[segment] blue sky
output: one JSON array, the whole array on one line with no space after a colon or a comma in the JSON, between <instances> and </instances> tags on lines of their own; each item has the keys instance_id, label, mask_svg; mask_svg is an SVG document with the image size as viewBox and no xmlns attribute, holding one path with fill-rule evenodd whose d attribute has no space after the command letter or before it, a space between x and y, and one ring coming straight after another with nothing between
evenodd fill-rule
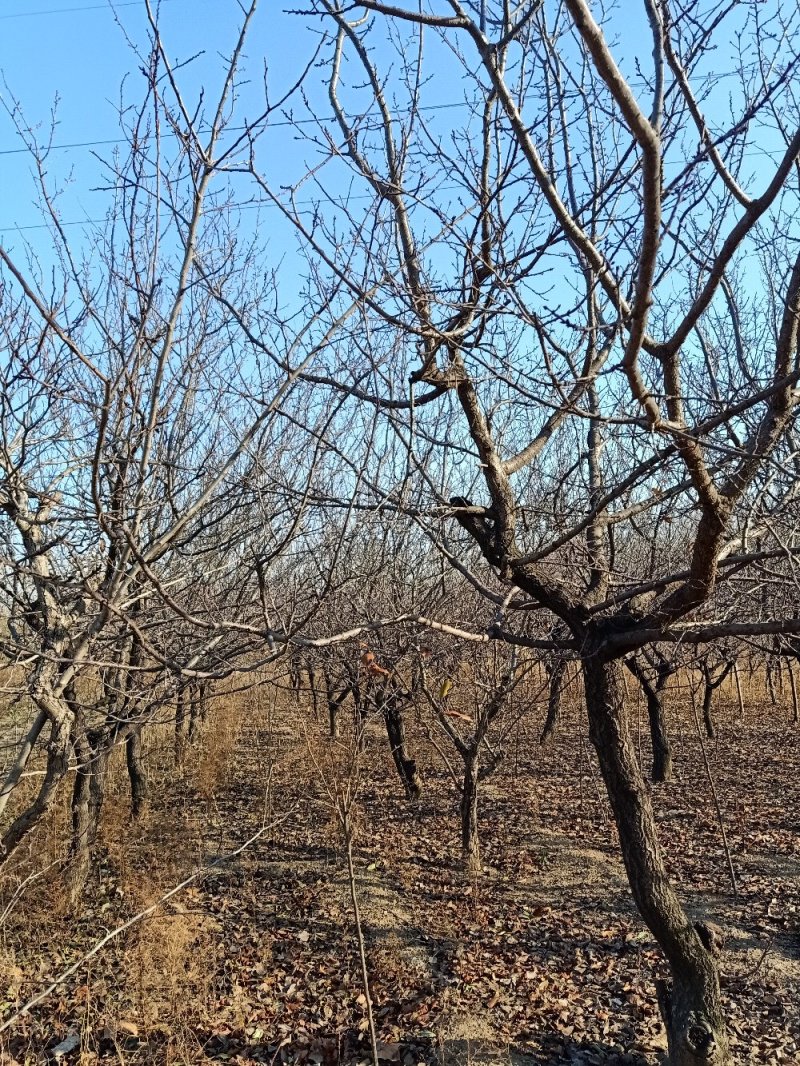
<instances>
[{"instance_id":1,"label":"blue sky","mask_svg":"<svg viewBox=\"0 0 800 1066\"><path fill-rule=\"evenodd\" d=\"M48 168L53 177L67 182L61 211L64 219L76 220L98 213L98 194L90 192L98 173L92 153L110 155L111 143L119 134L116 112L121 83L127 74L127 97L134 100L142 85L136 58L124 35L143 43L146 27L144 0L12 0L0 0L0 69L5 85L0 90L7 101L16 96L30 124L46 133L54 103L57 99L55 145L71 145L51 153ZM219 55L229 51L238 29L240 10L237 0L161 0L160 19L163 37L174 60L204 53L181 78L194 89L206 78L210 85L223 68ZM280 3L262 0L248 47L253 73L266 58L275 97L296 77L310 57L316 39L311 21L285 14ZM33 201L29 162L8 115L0 111L0 180L4 192L0 209L0 236L6 240L15 227L32 227L40 221ZM269 161L272 170L289 162L301 163L288 135ZM321 94L318 111L329 114L330 106ZM311 80L322 92L323 72ZM461 96L456 84L449 98L456 103ZM639 31L632 37L628 26L628 42L636 45ZM428 98L443 103L441 92Z\"/></svg>"},{"instance_id":2,"label":"blue sky","mask_svg":"<svg viewBox=\"0 0 800 1066\"><path fill-rule=\"evenodd\" d=\"M120 85L127 76L126 96L135 101L144 86L135 55L125 36L138 43L145 40L146 21L143 0L113 5L96 0L83 3L54 0L1 0L0 11L0 69L4 78L3 97L8 102L16 96L29 123L46 137L53 105L57 99L54 145L66 146L51 153L47 168L56 184L65 184L61 207L62 217L70 222L102 214L103 195L93 191L100 173L93 152L108 157L119 134L116 106L120 98ZM230 50L239 28L239 7L233 0L162 0L160 22L169 53L176 62L205 52L181 78L194 89L203 81L216 85L223 67L220 57ZM257 13L249 49L256 71L263 56L267 60L276 97L311 53L314 40L297 19L291 20L274 5L265 3ZM0 112L0 180L3 190L0 218L1 239L12 244L15 227L35 227L40 220L31 179L31 162L6 111ZM252 107L241 112L251 114L257 105L254 90ZM35 230L23 230L35 244Z\"/></svg>"},{"instance_id":3,"label":"blue sky","mask_svg":"<svg viewBox=\"0 0 800 1066\"><path fill-rule=\"evenodd\" d=\"M136 58L124 37L127 32L135 42L144 40L145 21L143 0L83 0L0 0L0 68L8 91L2 89L5 98L15 94L31 124L47 127L53 102L58 98L56 144L113 140L118 134L115 107L123 77L130 74L128 96L135 99L138 75ZM191 67L190 85L211 77L222 69L218 54L227 52L234 38L239 23L239 5L233 0L162 0L160 21L171 56L179 60L203 51L205 55ZM314 46L314 33L307 20L284 14L282 3L266 0L259 9L249 48L251 59L267 59L276 96L304 64ZM0 112L0 178L4 194L0 206L0 230L5 238L11 228L35 225L38 220L28 177L30 166L8 116ZM63 214L78 219L92 214L98 196L89 192L97 173L90 147L75 147L54 152L49 162L53 173L70 179ZM649 43L638 3L619 24L622 38L617 47L633 59L638 53L648 67ZM288 138L271 165L292 159L293 149ZM723 68L733 58L717 52L716 60ZM93 148L102 154L110 152L110 145L99 144ZM460 97L456 85L451 98Z\"/></svg>"},{"instance_id":4,"label":"blue sky","mask_svg":"<svg viewBox=\"0 0 800 1066\"><path fill-rule=\"evenodd\" d=\"M139 102L145 88L134 46L146 44L148 24L143 0L0 0L0 90L8 108L15 99L40 141L47 138L54 106L57 124L47 165L49 187L59 189L58 210L75 249L83 239L82 221L102 219L108 200L101 190L103 169L97 157L110 160L120 133L118 115L121 85L127 102ZM160 0L159 24L168 53L175 64L194 58L179 74L190 105L196 101L201 85L214 100L242 19L238 0ZM286 13L281 2L261 0L248 40L246 69L253 80L242 88L235 122L256 117L263 105L261 77L266 63L272 99L279 99L306 68L318 41L318 22ZM5 108L0 113L0 241L21 262L26 245L44 265L51 260L49 232L42 223L32 162ZM256 163L274 186L290 184L319 162L313 145L305 144L278 117L258 143ZM269 233L270 251L275 261L289 261L300 271L294 234L273 207L243 213L241 226ZM327 94L327 68L313 70L304 85L318 115L331 116ZM461 90L456 82L426 97L437 107L461 100ZM323 174L326 191L346 188L332 172L341 169L329 165ZM235 199L241 202L258 194L250 182L239 180ZM442 110L441 132L447 136L449 115ZM299 100L294 113L300 118L305 111ZM313 195L313 186L299 198Z\"/></svg>"},{"instance_id":5,"label":"blue sky","mask_svg":"<svg viewBox=\"0 0 800 1066\"><path fill-rule=\"evenodd\" d=\"M47 165L50 185L61 188L60 212L78 241L81 220L102 217L106 203L104 193L96 191L102 171L94 153L109 158L119 131L116 109L123 80L128 101L139 100L144 85L130 41L143 42L147 33L144 0L11 0L0 0L0 67L6 87L1 90L7 103L16 96L28 121L45 136L54 102L58 99L54 143L60 147L51 153ZM236 0L161 0L160 23L169 54L177 62L202 53L180 76L190 99L204 82L213 95L239 27L240 7ZM257 81L262 61L268 64L272 95L278 98L304 67L317 41L314 21L283 13L281 0L262 0L248 44L249 70L257 79L245 89L237 115L251 119L262 103ZM8 115L0 110L0 241L19 253L23 238L46 260L48 237L37 208L30 161ZM291 131L279 124L269 131L259 149L258 164L275 185L298 177L313 158L314 147L300 144ZM614 48L628 74L635 79L637 58L649 68L650 38L643 21L642 5L625 2L613 25L619 36ZM427 88L425 99L439 106L460 101L461 87L449 78L438 53L433 63L438 84ZM325 70L314 70L307 83L318 114L331 113L325 94ZM272 246L280 255L289 254L288 232L282 233L275 210L269 215L275 231ZM718 72L733 66L733 40L711 58ZM752 160L753 192L758 192L768 161L762 155ZM443 110L430 119L446 137L449 123L461 119ZM324 177L329 189L338 187L329 166ZM716 98L723 102L730 83L723 82Z\"/></svg>"},{"instance_id":6,"label":"blue sky","mask_svg":"<svg viewBox=\"0 0 800 1066\"><path fill-rule=\"evenodd\" d=\"M59 209L77 245L82 237L80 221L103 216L107 203L104 193L95 191L102 170L92 152L111 157L113 142L120 135L116 112L121 84L127 73L126 99L139 101L144 86L135 53L125 35L140 43L147 37L143 0L112 5L99 0L0 0L0 68L10 92L18 99L29 122L46 127L54 100L59 99L54 144L67 146L54 151L47 162L51 183L64 189ZM169 55L177 63L203 53L181 76L191 104L200 84L206 84L213 99L238 30L241 12L237 0L162 0L160 24ZM46 265L49 260L49 233L41 224L29 158L21 148L10 117L0 110L0 240L23 263L25 241ZM247 48L251 74L258 76L263 59L268 63L273 97L279 97L304 68L317 40L311 20L281 13L281 0L263 0ZM269 241L268 265L282 264L279 280L282 310L303 311L303 265L295 258L293 237L274 209L262 212L263 233ZM637 71L637 59L645 71L650 67L650 40L643 23L642 5L624 0L613 22L620 38L614 49L647 109L648 101ZM313 145L301 143L289 128L280 124L268 131L259 150L258 164L275 185L301 174L314 152ZM425 101L437 108L458 103L464 89L451 75L443 49L429 51L426 70L435 80L425 88ZM325 94L326 69L315 69L308 79L308 90L318 114L331 114ZM729 32L728 43L712 55L702 74L732 70L734 43ZM759 194L773 165L759 153L753 156L748 192ZM237 121L253 117L260 110L261 100L256 80L244 91ZM430 116L430 129L446 138L451 124L459 125L465 116L440 109ZM443 169L437 173L435 198L443 216L456 215ZM327 191L344 192L341 163L326 168L320 180ZM550 289L553 301L572 301L573 291L554 275ZM714 95L720 123L728 89L735 92L735 80L725 80ZM432 266L447 268L448 249L431 255ZM252 228L258 220L257 212L246 212L241 225ZM431 236L438 225L425 216L420 224ZM758 153L776 144L760 137ZM666 160L665 171L668 180L676 160ZM344 334L342 360L350 359ZM356 194L365 200L362 184Z\"/></svg>"}]
</instances>

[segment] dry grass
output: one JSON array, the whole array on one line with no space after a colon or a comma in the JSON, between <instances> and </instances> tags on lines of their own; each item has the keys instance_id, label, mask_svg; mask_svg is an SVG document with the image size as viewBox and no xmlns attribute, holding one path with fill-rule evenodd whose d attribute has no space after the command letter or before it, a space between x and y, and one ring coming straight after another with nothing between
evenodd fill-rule
<instances>
[{"instance_id":1,"label":"dry grass","mask_svg":"<svg viewBox=\"0 0 800 1066\"><path fill-rule=\"evenodd\" d=\"M126 944L125 965L117 993L121 1000L131 1002L131 1018L144 1038L159 1034L177 1050L189 1044L196 1051L195 1030L207 1021L213 1005L213 987L219 959L213 936L213 923L202 915L189 911L186 904L177 904L167 913L159 913L137 926Z\"/></svg>"},{"instance_id":2,"label":"dry grass","mask_svg":"<svg viewBox=\"0 0 800 1066\"><path fill-rule=\"evenodd\" d=\"M155 726L146 733L145 762L150 780L150 802L141 818L132 822L124 747L113 753L109 766L97 858L84 904L76 910L70 904L62 873L69 827L68 789L0 877L0 915L9 907L0 926L0 998L4 1014L18 1006L109 927L152 904L190 870L207 861L212 850L228 846L232 826L225 826L217 804L235 776L236 753L243 716L242 702L223 696L210 708L210 721L180 772L173 770L173 731L170 725ZM193 903L191 888L172 906L167 905L136 926L84 970L79 981L67 983L68 999L55 997L42 1013L42 1025L19 1024L13 1046L0 1037L0 1062L42 1062L42 1039L51 1045L75 1032L80 1038L80 1063L93 1063L100 1053L122 1063L135 1060L167 1064L195 1062L200 1051L196 1034L208 1021L225 946L212 919ZM38 780L26 778L15 801L16 809L34 795ZM71 1016L68 1026L59 1020L65 1012Z\"/></svg>"}]
</instances>

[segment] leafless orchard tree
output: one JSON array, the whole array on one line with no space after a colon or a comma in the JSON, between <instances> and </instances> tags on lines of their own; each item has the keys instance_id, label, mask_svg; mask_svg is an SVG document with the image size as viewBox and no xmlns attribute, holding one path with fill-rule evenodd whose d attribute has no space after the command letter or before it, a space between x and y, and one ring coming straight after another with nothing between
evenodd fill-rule
<instances>
[{"instance_id":1,"label":"leafless orchard tree","mask_svg":"<svg viewBox=\"0 0 800 1066\"><path fill-rule=\"evenodd\" d=\"M624 662L651 647L800 632L794 610L770 617L776 598L752 596L774 564L789 589L797 534L798 457L793 434L797 393L800 259L797 254L799 13L778 3L685 5L655 0L600 17L585 0L520 5L439 0L424 8L372 0L311 0L310 10L332 115L296 127L317 158L288 193L260 171L255 145L284 98L238 130L233 123L240 63L256 3L245 4L242 29L214 105L185 99L152 13L144 104L120 113L130 149L109 165L110 220L85 252L70 248L46 181L46 155L18 119L41 174L44 208L53 226L55 270L0 248L4 334L1 476L5 661L34 714L0 791L3 806L37 749L47 761L38 795L5 831L7 850L19 843L51 807L70 769L77 769L72 805L76 869L83 869L100 787L103 751L124 739L137 781L137 739L160 703L175 707L184 688L298 649L305 655L401 622L484 644L500 640L580 660L589 727L614 812L634 900L668 959L673 983L659 994L674 1065L730 1062L712 939L686 912L669 876L624 710ZM483 601L460 618L444 594L366 597L350 629L321 617L360 514L393 514L422 534L443 575L450 567ZM236 216L235 193L246 182L295 229L308 268L300 296L285 305L257 234ZM652 60L613 44L621 20L647 42ZM721 93L714 49L735 39L738 46Z\"/></svg>"},{"instance_id":2,"label":"leafless orchard tree","mask_svg":"<svg viewBox=\"0 0 800 1066\"><path fill-rule=\"evenodd\" d=\"M336 620L347 618L359 633L347 642L306 649L301 658L295 655L295 669L315 680L319 691L311 702L318 717L321 699L326 703L330 738L335 741L343 731L342 712L352 709L355 732L362 745L375 724L385 729L390 751L407 797L416 801L424 789L424 772L418 765L407 730L407 715L416 713L423 698L420 688L420 643L426 640L418 631L417 619L453 612L463 601L463 580L448 567L443 572L441 562L420 530L392 508L388 513L362 513L346 537L335 519L330 523L335 531L327 550L337 554L336 579L316 617L312 631L323 633L336 631ZM385 622L405 618L409 625L387 626Z\"/></svg>"},{"instance_id":3,"label":"leafless orchard tree","mask_svg":"<svg viewBox=\"0 0 800 1066\"><path fill-rule=\"evenodd\" d=\"M141 761L141 729L172 714L191 732L198 686L279 658L315 616L332 576L318 564L312 581L300 581L325 527L315 502L337 476L326 441L341 405L321 409L300 375L327 346L336 323L328 310L341 282L305 302L303 317L279 311L278 284L255 229L247 231L235 209L231 173L248 160L273 111L267 102L260 117L231 133L245 42L256 4L245 5L238 38L221 72L216 100L206 88L198 102L185 99L150 8L150 51L142 56L143 92L137 103L119 105L126 145L106 165L109 220L73 246L59 217L57 192L48 187L47 152L15 110L14 117L40 179L40 199L52 239L51 262L39 263L23 248L0 248L0 327L2 331L0 473L5 679L32 710L27 732L8 763L0 792L1 814L35 753L46 764L33 802L14 809L1 837L5 860L49 811L73 769L73 892L83 888L100 810L104 771L113 746L125 744L135 815L146 801L146 780ZM244 324L257 322L259 347L250 342ZM266 346L280 350L280 362L260 360ZM347 493L339 470L337 499ZM188 720L177 710L189 698Z\"/></svg>"},{"instance_id":4,"label":"leafless orchard tree","mask_svg":"<svg viewBox=\"0 0 800 1066\"><path fill-rule=\"evenodd\" d=\"M482 871L479 824L480 787L496 770L505 756L505 743L522 718L544 691L522 694L520 690L531 672L534 660L522 661L517 647L501 651L502 645L495 644L482 655L472 655L465 661L469 666L468 676L458 677L459 659L466 651L462 643L450 641L447 655L440 653L429 668L426 655L421 662L422 689L427 702L441 731L455 750L462 764L461 773L456 772L448 758L448 766L460 795L461 851L465 871L476 876Z\"/></svg>"},{"instance_id":5,"label":"leafless orchard tree","mask_svg":"<svg viewBox=\"0 0 800 1066\"><path fill-rule=\"evenodd\" d=\"M342 355L312 380L360 409L378 409L386 437L403 442L409 478L381 470L384 499L408 510L408 492L427 497L422 519L445 558L487 589L505 588L487 636L510 639L525 613L545 614L566 630L561 645L581 659L590 732L613 808L634 900L668 959L673 981L659 995L673 1064L730 1063L711 937L688 915L668 875L647 786L631 741L624 705L623 660L655 642L703 643L725 636L798 630L794 615L770 619L750 600L716 612L721 587L796 545L795 529L776 534L775 515L789 512L796 486L791 430L797 402L800 259L797 254L799 12L780 3L690 4L653 0L602 15L585 0L519 5L442 0L423 7L372 0L314 0L315 27L327 27L328 95L338 126L308 127L323 160L301 187L306 198L317 188L314 207L278 194L254 167L261 190L292 220L321 277L336 279L361 301L361 316L342 332ZM719 48L736 41L724 83L716 74ZM647 48L614 45L621 28L626 39L647 40ZM437 508L450 505L451 525L437 523Z\"/></svg>"}]
</instances>

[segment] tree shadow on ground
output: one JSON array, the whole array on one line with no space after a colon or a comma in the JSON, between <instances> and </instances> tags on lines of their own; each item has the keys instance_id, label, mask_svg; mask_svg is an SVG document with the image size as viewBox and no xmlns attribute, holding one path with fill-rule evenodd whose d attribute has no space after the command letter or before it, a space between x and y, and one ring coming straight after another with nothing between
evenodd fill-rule
<instances>
[{"instance_id":1,"label":"tree shadow on ground","mask_svg":"<svg viewBox=\"0 0 800 1066\"><path fill-rule=\"evenodd\" d=\"M437 1050L436 1066L563 1066L651 1066L651 1060L637 1052L626 1052L616 1045L593 1041L576 1041L559 1038L556 1034L550 1033L523 1043L506 1046L494 1042L477 1039L444 1039Z\"/></svg>"}]
</instances>

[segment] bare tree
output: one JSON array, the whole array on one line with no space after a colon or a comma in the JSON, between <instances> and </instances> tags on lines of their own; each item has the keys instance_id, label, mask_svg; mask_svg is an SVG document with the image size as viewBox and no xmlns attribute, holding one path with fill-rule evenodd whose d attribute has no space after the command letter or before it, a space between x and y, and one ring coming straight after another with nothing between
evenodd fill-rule
<instances>
[{"instance_id":1,"label":"bare tree","mask_svg":"<svg viewBox=\"0 0 800 1066\"><path fill-rule=\"evenodd\" d=\"M315 181L352 191L341 200L305 207L272 191L267 177L255 173L261 189L291 219L322 274L341 280L362 302L360 329L347 332L347 362L313 378L362 407L375 407L407 452L409 476L397 487L384 477L384 501L409 512L407 483L425 490L431 537L449 561L491 592L497 580L506 588L487 636L527 642L520 614L546 611L566 628L562 647L581 659L589 727L617 824L634 900L669 961L673 983L660 994L673 1064L730 1062L719 991L718 964L704 930L691 921L667 875L651 801L631 740L624 708L623 660L652 642L705 642L721 636L798 629L797 620L713 612L724 581L796 542L769 532L769 519L793 497L789 437L797 400L800 264L796 251L800 130L797 126L798 13L752 4L734 28L732 8L680 8L667 0L648 0L625 14L651 41L652 60L645 68L609 45L622 16L610 13L608 33L585 0L517 6L446 1L425 9L373 0L319 0L311 6L330 26L328 96L338 124L338 140L325 133L329 161L315 170ZM735 31L741 55L729 114L704 114L710 50ZM457 78L464 99L461 113L440 115L428 95ZM436 509L448 504L465 538L458 541L435 532ZM747 164L771 129L777 130L777 150L756 169ZM469 545L478 548L489 574L481 572ZM649 554L652 564L643 574L636 562Z\"/></svg>"},{"instance_id":2,"label":"bare tree","mask_svg":"<svg viewBox=\"0 0 800 1066\"><path fill-rule=\"evenodd\" d=\"M444 662L437 662L440 684L431 683L423 658L421 665L424 695L435 715L438 725L455 749L463 765L461 777L454 776L460 797L461 850L464 867L469 874L476 875L482 871L479 824L480 785L496 771L504 756L504 742L532 701L524 700L521 711L511 707L515 691L528 675L532 664L520 662L518 650L513 648L504 656L496 646L483 662L475 655L470 657L470 684L474 690L473 699L465 704L457 679L458 649L451 649ZM495 736L491 734L501 718L505 718Z\"/></svg>"},{"instance_id":3,"label":"bare tree","mask_svg":"<svg viewBox=\"0 0 800 1066\"><path fill-rule=\"evenodd\" d=\"M3 828L3 859L7 858L50 809L73 769L71 862L75 895L84 884L102 802L102 781L110 750L124 744L136 816L147 802L147 775L142 756L142 730L172 706L181 743L196 738L203 710L198 686L281 657L324 599L326 574L305 589L291 576L304 556L314 554L311 485L334 476L325 441L337 411L313 409L309 389L299 376L325 348L330 336L329 290L299 320L276 309L274 272L266 271L257 235L241 246L229 174L246 163L274 108L267 100L260 117L231 133L244 49L256 2L242 8L242 21L214 96L204 89L195 105L187 104L150 7L150 48L142 57L142 98L119 106L125 144L106 165L109 220L93 228L90 241L71 242L59 216L57 191L48 186L47 152L16 108L11 114L34 162L54 264L49 272L24 250L0 248L0 327L7 353L0 368L0 506L4 552L2 595L8 623L1 650L9 663L19 664L18 687L35 709L29 730L4 779L0 811L7 805L33 752L42 751L46 765L37 796ZM261 366L242 323L258 309L259 343L279 346L282 365Z\"/></svg>"},{"instance_id":4,"label":"bare tree","mask_svg":"<svg viewBox=\"0 0 800 1066\"><path fill-rule=\"evenodd\" d=\"M651 647L800 632L800 619L751 594L776 558L786 588L798 541L798 458L793 429L797 404L800 289L797 96L800 14L777 4L686 5L650 0L599 22L586 0L519 5L441 0L425 9L370 0L311 0L333 126L314 110L316 90L299 98L313 110L295 129L315 153L288 188L260 171L254 145L292 91L239 130L231 123L245 41L256 3L250 2L213 106L185 99L152 12L144 105L122 113L130 150L108 166L111 221L81 258L70 249L46 183L45 157L20 119L43 181L42 194L58 253L57 282L2 248L4 329L14 336L3 385L2 506L7 554L3 592L10 612L5 657L21 667L34 714L0 792L3 804L46 736L46 769L38 795L5 832L11 850L49 810L74 761L73 826L80 866L91 834L92 771L108 738L125 743L141 800L140 740L151 710L143 692L155 680L170 707L183 688L294 652L309 653L399 624L427 626L459 639L527 646L580 661L589 729L614 813L633 898L668 960L672 981L659 989L672 1064L729 1063L713 937L687 913L667 874L649 788L634 751L625 708L625 662ZM364 583L353 625L322 616L321 604L348 581L339 574L356 521L371 511L396 519L377 559L404 568L399 582ZM295 230L305 263L302 293L283 304L276 272L262 271L263 247L235 217L233 190L243 183ZM735 36L739 55L725 109L713 96L715 47ZM622 18L648 37L651 61L611 45ZM412 529L435 558L419 577L399 547ZM88 717L80 694L108 667L121 673L103 685ZM448 572L481 597L454 606ZM491 693L477 716L475 737L497 713ZM438 89L458 82L458 107L444 109ZM506 694L516 675L510 669L494 689Z\"/></svg>"}]
</instances>

